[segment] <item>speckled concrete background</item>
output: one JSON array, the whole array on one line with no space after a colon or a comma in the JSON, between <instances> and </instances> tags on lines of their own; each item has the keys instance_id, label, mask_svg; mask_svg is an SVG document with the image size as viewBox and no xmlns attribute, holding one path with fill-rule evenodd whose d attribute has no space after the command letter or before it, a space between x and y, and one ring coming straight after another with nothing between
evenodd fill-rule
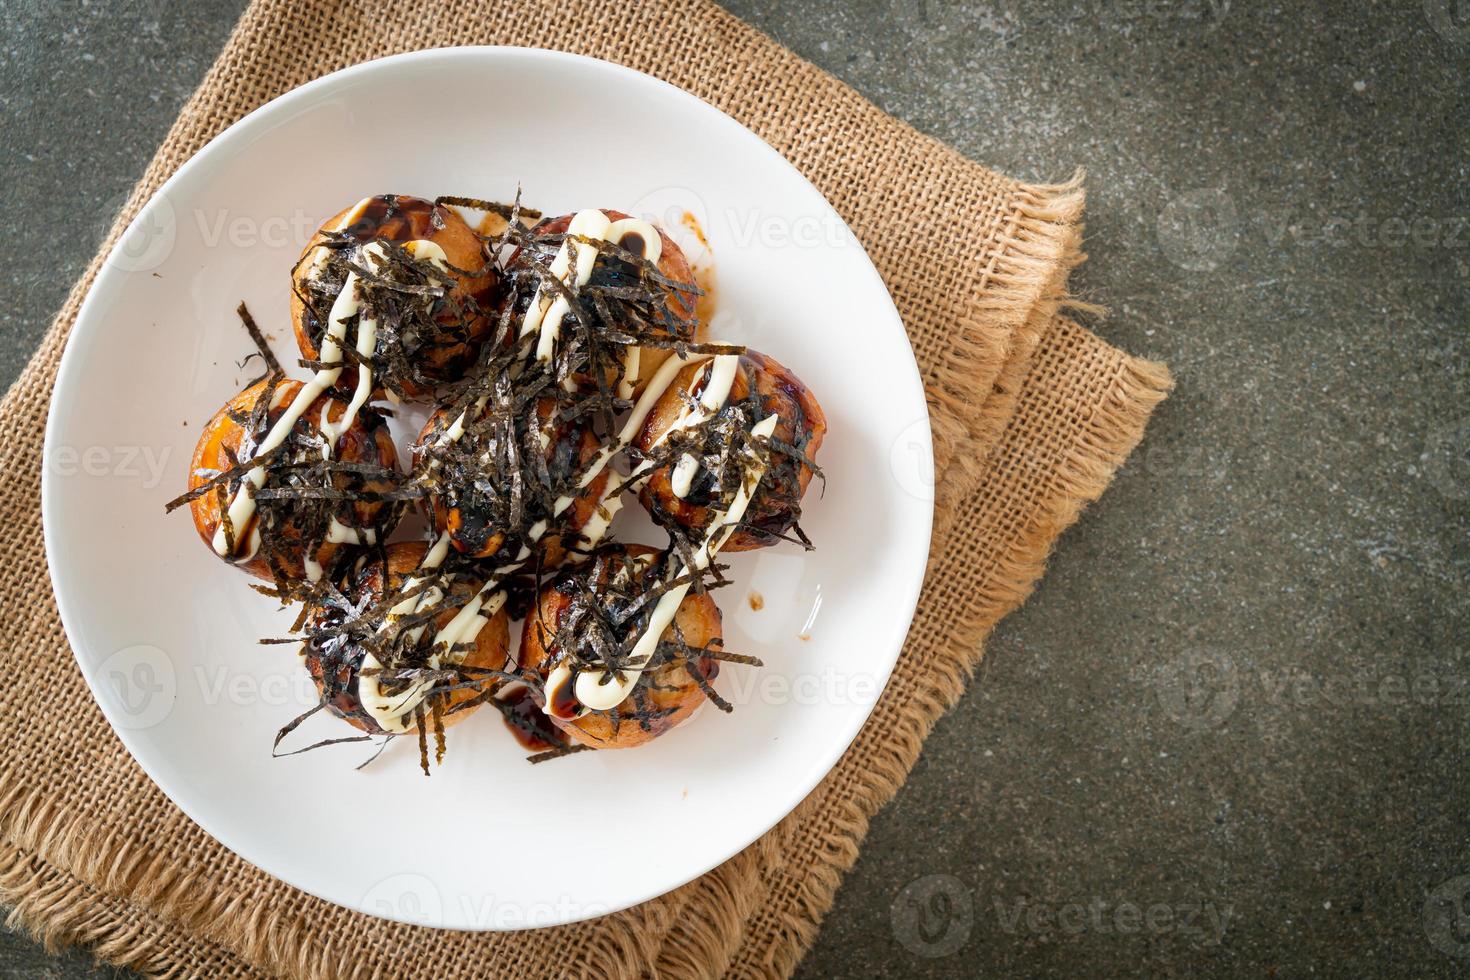
<instances>
[{"instance_id":1,"label":"speckled concrete background","mask_svg":"<svg viewBox=\"0 0 1470 980\"><path fill-rule=\"evenodd\" d=\"M997 632L972 693L939 725L906 789L879 817L802 976L1463 975L1470 966L1470 780L1465 769L1470 693L1470 329L1470 12L1460 0L1269 5L1238 0L951 3L940 0L738 0L731 8L906 120L986 163L1025 178L1054 179L1089 169L1088 252L1077 290L1115 311L1101 330L1128 350L1169 361L1180 384L1116 486L1063 541L1043 588ZM0 376L16 374L166 128L226 35L238 4L179 0L47 6L0 0L3 177L8 213ZM86 975L85 956L47 957L22 937L0 935L0 975L29 977Z\"/></svg>"}]
</instances>

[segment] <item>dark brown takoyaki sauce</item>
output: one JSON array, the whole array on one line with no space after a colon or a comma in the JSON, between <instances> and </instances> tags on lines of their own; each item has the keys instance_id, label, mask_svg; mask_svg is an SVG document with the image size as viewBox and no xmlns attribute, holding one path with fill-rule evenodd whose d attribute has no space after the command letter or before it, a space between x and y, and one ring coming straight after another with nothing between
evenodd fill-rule
<instances>
[{"instance_id":1,"label":"dark brown takoyaki sauce","mask_svg":"<svg viewBox=\"0 0 1470 980\"><path fill-rule=\"evenodd\" d=\"M429 201L418 198L401 198L394 195L381 195L372 198L361 210L356 220L343 229L344 233L364 244L380 238L400 243L427 237L433 232L444 228L446 218L444 208Z\"/></svg>"},{"instance_id":2,"label":"dark brown takoyaki sauce","mask_svg":"<svg viewBox=\"0 0 1470 980\"><path fill-rule=\"evenodd\" d=\"M689 398L696 400L700 399L707 388L713 372L709 364L699 368L699 372L694 382L688 390Z\"/></svg>"},{"instance_id":3,"label":"dark brown takoyaki sauce","mask_svg":"<svg viewBox=\"0 0 1470 980\"><path fill-rule=\"evenodd\" d=\"M622 237L619 243L622 248L635 255L645 256L646 244L642 236L637 234L629 234Z\"/></svg>"},{"instance_id":4,"label":"dark brown takoyaki sauce","mask_svg":"<svg viewBox=\"0 0 1470 980\"><path fill-rule=\"evenodd\" d=\"M576 673L574 672L567 683L549 693L550 701L548 707L549 713L557 717L569 719L576 718L582 707L575 696Z\"/></svg>"},{"instance_id":5,"label":"dark brown takoyaki sauce","mask_svg":"<svg viewBox=\"0 0 1470 980\"><path fill-rule=\"evenodd\" d=\"M536 752L567 747L569 743L535 701L529 688L519 687L499 700L504 723L522 747L529 751Z\"/></svg>"}]
</instances>

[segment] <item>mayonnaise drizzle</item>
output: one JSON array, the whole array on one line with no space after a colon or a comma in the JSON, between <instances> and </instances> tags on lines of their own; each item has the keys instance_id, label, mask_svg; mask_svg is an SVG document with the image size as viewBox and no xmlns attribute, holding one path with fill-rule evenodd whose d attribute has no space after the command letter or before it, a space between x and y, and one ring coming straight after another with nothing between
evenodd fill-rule
<instances>
[{"instance_id":1,"label":"mayonnaise drizzle","mask_svg":"<svg viewBox=\"0 0 1470 980\"><path fill-rule=\"evenodd\" d=\"M684 368L711 360L709 355L667 357L647 384L611 445L603 446L578 480L578 492L590 486L610 463L633 443L656 403ZM618 244L630 233L643 239L643 258L657 264L663 247L660 233L647 222L629 217L612 222L600 209L586 209L574 215L565 234ZM494 570L482 590L438 633L450 649L457 643L472 642L486 621L505 601L505 592L493 589L504 575L518 568L531 554L525 546L512 563ZM685 410L654 444L659 445L674 431L695 427L715 415L727 401L738 369L739 355L715 355L706 385L695 408ZM522 338L539 332L535 360L550 362L570 305L564 296L549 297L544 287L537 289L519 330ZM375 683L365 688L369 678L359 679L360 702L384 729L401 733L410 730L402 720L429 693L431 683L416 684L393 698L382 698ZM703 571L745 511L754 488L764 473L750 472L727 513L717 515L713 529L694 559ZM574 269L570 249L564 241L550 267L550 274L574 289L589 282L598 253L591 246L577 249ZM688 591L688 586L666 593L654 608L649 631L634 649L645 662ZM622 502L608 488L580 534L590 546L601 541ZM438 446L447 447L462 438L470 415L483 412L490 396L482 395L440 434ZM428 608L442 599L442 592L435 588L399 603L390 613L390 619ZM626 352L619 397L631 397L642 358L636 345ZM448 550L448 532L440 536L420 566L430 570L441 564ZM699 464L688 454L678 462L674 479L682 481L684 496ZM604 698L595 694L591 703L582 697L585 681L600 679L600 672L588 672L578 677L577 698L590 707L598 707ZM550 520L555 520L575 502L576 495L561 495L555 502ZM527 531L531 544L539 540L551 526L549 520L541 520ZM626 699L641 670L624 672L631 680L607 709ZM774 429L775 415L757 425L752 433L768 436ZM623 688L615 679L599 688ZM645 462L632 475L647 471L652 465ZM419 626L410 639L416 641L423 628Z\"/></svg>"},{"instance_id":2,"label":"mayonnaise drizzle","mask_svg":"<svg viewBox=\"0 0 1470 980\"><path fill-rule=\"evenodd\" d=\"M697 404L684 410L653 445L660 445L672 432L697 426L719 412L729 398L738 369L739 355L690 355L666 358L638 399L613 443L602 448L579 479L578 490L586 489L637 437L653 408L684 368L709 362L708 378ZM504 576L519 569L532 553L524 546L512 562L492 570L484 587L440 630L437 638L448 652L456 645L473 642L507 597L497 586ZM392 696L384 695L375 675L359 677L359 702L384 730L402 735L413 730L406 720L434 686L429 681L419 682ZM765 470L761 465L749 470L728 511L716 513L706 539L693 557L698 571L704 571L740 521ZM601 671L586 671L576 677L577 700L589 709L608 710L627 699L643 670L641 666L624 669L622 682L615 676L603 685ZM664 594L653 609L648 628L633 649L632 659L645 665L690 589L687 584ZM622 502L609 485L581 534L589 546L600 542ZM443 600L443 591L435 587L402 600L391 609L382 631L395 619L427 609ZM419 567L430 572L444 562L450 545L447 531L435 540ZM452 444L463 436L468 409L441 436L441 445ZM553 669L545 686L548 691L570 680L570 668L564 663ZM772 414L752 428L753 436L770 436L778 418ZM533 545L550 529L550 522L542 519L528 530L527 536ZM556 520L577 498L565 494L556 500L551 519ZM365 655L361 667L381 669L381 664L370 653ZM425 578L417 575L404 584L405 591L413 591ZM409 635L409 644L416 643L426 626L418 626ZM435 669L444 662L438 651L429 658ZM646 472L652 465L645 462L633 473ZM474 410L483 410L484 398Z\"/></svg>"},{"instance_id":3,"label":"mayonnaise drizzle","mask_svg":"<svg viewBox=\"0 0 1470 980\"><path fill-rule=\"evenodd\" d=\"M705 386L696 404L686 408L649 448L660 446L674 432L696 427L716 415L728 401L739 366L739 355L697 356L690 360L668 357L645 390L619 434L617 442L603 451L582 483L585 487L612 457L626 449L642 427L655 402L665 393L678 373L690 365L709 361ZM582 671L575 679L574 695L586 709L609 710L627 698L688 591L688 585L666 592L655 606L648 627L629 657L640 665L622 670L623 680L613 676L603 683L604 670ZM748 470L741 487L726 513L716 512L705 541L693 557L698 571L705 570L745 512L756 485L764 475L763 465ZM571 681L571 667L564 662L551 670L546 683L547 692ZM676 465L673 480L680 480L680 467L689 467L681 497L687 494L699 461L686 453ZM770 436L779 417L772 415L753 426L752 435ZM630 481L651 470L654 464L645 460L630 473ZM600 528L594 545L606 528ZM697 372L690 386L698 384Z\"/></svg>"},{"instance_id":4,"label":"mayonnaise drizzle","mask_svg":"<svg viewBox=\"0 0 1470 980\"><path fill-rule=\"evenodd\" d=\"M358 700L366 712L386 731L405 735L414 729L411 724L413 712L435 685L434 678L421 678L396 694L385 694L380 683L381 662L370 652L365 652L359 669L358 686ZM465 657L465 652L453 649L458 644L473 642L480 631L502 607L507 597L502 591L488 596L478 596L464 607L454 618L439 631L438 640L445 644L442 653L437 649L429 655L427 668L437 672L447 660L458 665Z\"/></svg>"},{"instance_id":5,"label":"mayonnaise drizzle","mask_svg":"<svg viewBox=\"0 0 1470 980\"><path fill-rule=\"evenodd\" d=\"M692 586L692 581L671 589L661 596L652 611L646 628L629 653L631 666L613 673L598 669L583 671L576 676L574 692L578 702L590 710L610 710L629 696L657 648L657 644L673 621L680 606ZM765 462L757 462L748 469L729 507L723 512L715 512L710 528L700 546L692 555L692 566L682 566L676 578L687 572L700 573L708 568L716 554L734 532L747 509L766 470ZM751 436L767 439L774 431L779 416L772 414L751 428ZM554 690L554 681L566 682L554 672L547 682L547 690Z\"/></svg>"},{"instance_id":6,"label":"mayonnaise drizzle","mask_svg":"<svg viewBox=\"0 0 1470 980\"><path fill-rule=\"evenodd\" d=\"M660 396L667 390L681 369L708 359L697 355L685 361L673 356L665 361L640 397L612 445L602 449L579 481L579 491L590 485L614 457L630 446ZM448 630L458 643L474 641L485 618L483 609L493 603L497 610L506 598L496 587L505 575L518 569L532 555L530 547L523 547L514 561L492 570L484 587L438 635L442 640ZM374 698L365 695L363 685L369 678L359 678L359 702L383 729L401 734L410 730L403 720L428 693L431 685L416 685L392 698L383 697L375 683L369 686ZM622 502L620 498L611 495L612 485L598 501L596 511L581 533L590 546L600 542ZM433 586L392 606L380 632L388 630L394 620L430 608L443 599L443 591ZM451 543L447 530L438 537L419 565L421 571L430 572L443 564ZM452 444L464 435L464 413L441 436L441 445ZM550 522L543 519L528 529L527 537L535 544L550 528ZM552 519L560 516L577 498L565 494L555 501ZM465 610L478 603L480 623L471 629ZM413 591L426 580L424 575L412 576L404 586L404 591ZM426 626L419 626L409 633L409 645L417 642ZM363 666L379 665L370 653L365 655Z\"/></svg>"},{"instance_id":7,"label":"mayonnaise drizzle","mask_svg":"<svg viewBox=\"0 0 1470 980\"><path fill-rule=\"evenodd\" d=\"M339 233L344 231L357 221L365 209L371 205L375 198L370 196L364 198L351 208L347 210L329 231ZM314 279L318 277L329 260L333 250L323 245L318 245L315 250L308 270L307 279Z\"/></svg>"},{"instance_id":8,"label":"mayonnaise drizzle","mask_svg":"<svg viewBox=\"0 0 1470 980\"><path fill-rule=\"evenodd\" d=\"M456 644L473 642L484 625L504 603L506 595L496 587L503 576L518 569L531 554L526 546L513 562L493 570L484 586L436 636L450 651ZM359 677L359 702L384 730L401 734L412 730L404 720L431 691L432 682L416 683L393 697L383 696L375 677ZM630 444L655 402L685 364L671 357L639 400L613 446L602 450L579 481L578 491L590 485L613 458ZM611 223L600 210L585 210L574 216L567 233L619 243L631 231L644 236L645 256L656 262L662 240L650 224L629 219ZM539 288L523 321L520 336L540 331L536 360L549 362L562 321L570 308L562 296L549 304ZM443 591L434 586L393 606L380 631L387 630L395 619L433 607L443 599ZM456 444L463 436L470 417L483 411L489 400L489 394L482 395L439 435L439 448ZM593 542L600 540L621 502L602 498L583 535ZM432 571L443 563L449 549L449 533L441 534L419 565L422 571ZM577 252L576 285L588 282L598 252L584 247ZM564 242L550 269L553 274L566 283L571 265L569 251ZM552 520L561 515L577 498L564 494L554 502ZM527 530L531 544L539 540L551 526L543 519ZM416 627L407 635L410 646L420 639L427 624ZM409 592L423 583L424 576L414 576L403 587ZM365 654L362 667L381 666L370 653ZM437 667L440 655L436 653L430 659Z\"/></svg>"},{"instance_id":9,"label":"mayonnaise drizzle","mask_svg":"<svg viewBox=\"0 0 1470 980\"><path fill-rule=\"evenodd\" d=\"M370 652L365 652L359 668L358 699L363 708L385 731L403 735L413 729L405 720L433 688L432 680L422 680L391 696L383 693L376 673L363 673L382 669L382 663ZM464 653L453 649L457 644L474 641L482 628L506 601L503 593L488 595L482 590L436 637L436 649L428 659L429 666L437 671L442 665L446 655L456 664L464 659ZM417 594L405 597L392 606L378 632L382 634L404 617L437 605L444 597L444 592L435 585ZM419 574L410 577L403 585L403 592L413 592L426 582L426 573L439 568L447 557L450 546L450 535L445 531L429 548L419 566ZM407 645L415 645L427 627L426 623L411 629L407 635ZM437 649L437 642L445 643L442 653Z\"/></svg>"},{"instance_id":10,"label":"mayonnaise drizzle","mask_svg":"<svg viewBox=\"0 0 1470 980\"><path fill-rule=\"evenodd\" d=\"M310 405L334 386L343 372L343 348L348 321L358 315L356 353L368 360L375 351L377 321L374 317L360 316L361 302L358 273L350 272L332 305L319 356L323 366L299 391L255 450L259 458L283 444ZM337 422L330 422L330 403L324 406L318 424L323 438L322 457L330 459L338 441L351 427L372 393L372 369L367 363L359 364L357 384L351 401ZM265 465L257 465L248 471L227 507L229 526L237 531L250 523L256 512L255 493L266 481ZM218 556L245 561L257 555L261 541L259 525L252 525L244 553L233 556L223 520L211 541ZM406 243L405 250L445 271L448 259L440 245L424 239ZM375 270L387 259L381 243L373 242L361 247L361 260ZM309 581L319 581L324 571L315 558L316 546L309 546L303 565ZM343 527L334 517L325 540L332 541ZM361 203L348 217L361 208Z\"/></svg>"},{"instance_id":11,"label":"mayonnaise drizzle","mask_svg":"<svg viewBox=\"0 0 1470 980\"><path fill-rule=\"evenodd\" d=\"M695 409L684 413L668 431L691 428L703 423L718 413L728 400L738 368L739 360L738 355L720 355L715 358L708 370L707 382ZM671 476L671 490L677 498L684 499L691 490L693 481L699 469L699 461L693 454L683 453L675 464Z\"/></svg>"},{"instance_id":12,"label":"mayonnaise drizzle","mask_svg":"<svg viewBox=\"0 0 1470 980\"><path fill-rule=\"evenodd\" d=\"M574 236L619 244L626 235L635 234L642 238L644 244L642 255L648 261L656 264L661 256L662 241L659 232L647 222L636 218L625 218L612 221L599 209L585 209L574 214L566 232L569 240ZM570 304L563 294L551 298L543 288L538 288L523 320L520 335L524 337L539 331L536 359L544 363L551 360L564 318L570 310ZM550 274L574 290L590 281L598 254L595 248L584 245L576 249L575 266L573 270L570 243L564 240L550 267Z\"/></svg>"}]
</instances>

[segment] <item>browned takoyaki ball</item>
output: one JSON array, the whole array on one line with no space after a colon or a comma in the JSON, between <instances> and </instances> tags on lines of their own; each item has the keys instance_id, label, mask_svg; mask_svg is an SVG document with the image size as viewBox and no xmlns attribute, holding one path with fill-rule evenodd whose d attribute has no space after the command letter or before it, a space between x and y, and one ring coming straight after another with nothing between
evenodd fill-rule
<instances>
[{"instance_id":1,"label":"browned takoyaki ball","mask_svg":"<svg viewBox=\"0 0 1470 980\"><path fill-rule=\"evenodd\" d=\"M605 467L584 489L567 495L574 499L560 514L550 513L552 502L531 497L532 488L545 489L538 469L523 456L517 460L525 503L519 526L510 526L514 511L511 482L506 474L483 461L490 434L476 434L473 418L466 421L467 432L456 440L448 437L463 410L441 407L431 416L411 449L413 470L429 485L428 508L436 532L449 532L451 545L462 554L482 558L497 554L511 535L524 539L534 524L545 521L549 528L539 540L545 566L558 565L597 512L612 472ZM554 399L539 399L533 416L517 426L517 441L522 448L540 439L527 436L526 427L534 423L545 434L544 462L553 486L572 488L572 482L600 452L600 443L586 421L565 421L555 417L557 406ZM496 430L494 438L503 440L503 430Z\"/></svg>"},{"instance_id":2,"label":"browned takoyaki ball","mask_svg":"<svg viewBox=\"0 0 1470 980\"><path fill-rule=\"evenodd\" d=\"M367 650L350 635L334 631L346 617L346 611L336 607L315 609L302 650L303 659L329 710L368 734L414 733L419 729L412 705L423 702L428 717L430 700L438 702L442 724L447 727L470 715L483 701L482 692L493 689L501 681L480 671L502 671L509 651L508 615L503 605L479 629L472 648L458 653L440 652L438 666L444 668L459 666L472 668L457 677L437 682L425 698L402 698L407 683L362 677ZM419 568L428 549L422 542L392 544L386 548L386 588L383 563L364 559L360 568L345 577L343 593L357 608L374 609L389 591L401 589ZM441 630L457 616L464 603L456 601L428 624L417 644L418 651L431 649ZM362 684L375 683L379 690L378 702L407 705L401 716L388 713L389 722L363 705ZM393 667L424 666L424 663L389 664Z\"/></svg>"},{"instance_id":3,"label":"browned takoyaki ball","mask_svg":"<svg viewBox=\"0 0 1470 980\"><path fill-rule=\"evenodd\" d=\"M813 393L791 371L769 356L749 349L741 358L723 413L746 403L753 388L759 398L759 418L747 419L746 429L772 413L780 417L771 438L814 462L827 428L825 416ZM790 454L773 450L770 464L743 518L742 525L723 546L724 551L751 550L775 543L795 525L800 515L800 502L814 473L811 468ZM665 526L678 525L691 530L706 528L711 522L712 484L702 468L684 499L675 495L672 484L673 463L653 469L639 497L656 521ZM682 369L650 412L634 443L639 452L650 452L687 408L690 398L699 398L712 366L707 361Z\"/></svg>"},{"instance_id":4,"label":"browned takoyaki ball","mask_svg":"<svg viewBox=\"0 0 1470 980\"><path fill-rule=\"evenodd\" d=\"M574 694L576 678L583 670L596 670L601 659L591 638L599 630L603 638L627 641L645 627L655 602L650 601L624 623L617 623L618 611L661 581L662 562L656 549L638 545L608 545L596 550L586 563L564 572L543 588L523 630L519 651L519 669L539 677L544 692L537 695L544 712L559 729L576 741L597 749L631 748L646 743L685 721L707 698L698 676L707 686L718 674L719 660L696 652L691 660L663 646L625 700L612 711L586 712ZM691 592L685 597L661 639L674 646L677 628L688 651L721 650L721 613L711 597ZM589 613L589 592L605 615ZM571 668L570 673L555 671L563 663Z\"/></svg>"},{"instance_id":5,"label":"browned takoyaki ball","mask_svg":"<svg viewBox=\"0 0 1470 980\"><path fill-rule=\"evenodd\" d=\"M686 256L677 243L662 229L655 226L660 238L660 255L657 264L660 273L674 282L694 284L694 275ZM673 352L668 348L645 347L640 350L636 378L631 379L635 393L640 392L659 367ZM669 288L666 295L669 310L681 320L693 321L695 316L696 295ZM568 214L542 220L533 230L536 234L551 235L565 233L575 215ZM645 244L633 236L625 236L619 244L624 249L636 255L645 255ZM692 332L686 339L695 341L702 340L706 325L691 323ZM616 221L631 217L627 213L612 209L600 209L609 220Z\"/></svg>"},{"instance_id":6,"label":"browned takoyaki ball","mask_svg":"<svg viewBox=\"0 0 1470 980\"><path fill-rule=\"evenodd\" d=\"M275 580L270 555L276 555L280 572L291 582L306 578L306 558L326 567L349 539L385 538L399 515L393 505L365 500L329 501L304 496L300 499L258 500L254 514L243 526L233 528L235 551L227 560L261 579ZM396 482L397 453L384 418L373 411L361 411L332 447L331 460L382 468L384 475L379 479L355 473L313 474L308 465L322 460L320 421L325 413L330 423L340 423L348 405L324 394L313 401L296 422L280 456L267 463L265 488L319 486L370 493L391 490ZM256 457L257 448L304 387L301 381L261 381L235 396L205 425L191 461L188 487L195 490L222 472ZM211 552L221 521L242 482L238 477L190 501L190 508L197 531ZM259 531L259 545L252 548L252 536ZM331 534L333 518L341 527Z\"/></svg>"},{"instance_id":7,"label":"browned takoyaki ball","mask_svg":"<svg viewBox=\"0 0 1470 980\"><path fill-rule=\"evenodd\" d=\"M401 246L425 239L443 249L453 287L440 298L399 295L399 302L429 303L423 324L379 330L379 381L394 359L382 356L385 344L398 344L413 371L393 378L404 398L414 401L428 400L436 386L458 381L475 360L483 343L494 333L492 314L497 279L484 244L455 209L420 198L402 195L378 195L366 199L328 219L306 247L292 274L291 316L299 348L306 360L317 361L331 309L343 286L345 270L323 260L338 253L360 266L366 266L357 250L377 240ZM333 236L346 236L346 242L331 248Z\"/></svg>"}]
</instances>

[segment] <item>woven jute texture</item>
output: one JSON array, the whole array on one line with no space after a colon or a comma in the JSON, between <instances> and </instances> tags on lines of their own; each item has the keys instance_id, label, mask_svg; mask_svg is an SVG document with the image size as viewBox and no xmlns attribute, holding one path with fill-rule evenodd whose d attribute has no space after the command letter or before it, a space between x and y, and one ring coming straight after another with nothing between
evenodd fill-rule
<instances>
[{"instance_id":1,"label":"woven jute texture","mask_svg":"<svg viewBox=\"0 0 1470 980\"><path fill-rule=\"evenodd\" d=\"M77 284L31 364L1 404L0 583L6 619L0 710L0 896L12 919L52 944L87 943L103 958L153 974L198 976L688 976L789 974L812 940L874 812L898 791L936 718L960 695L991 627L1030 593L1056 537L1106 486L1171 384L1164 367L1122 355L1066 316L1065 279L1079 258L1081 187L1025 185L992 173L887 116L834 79L703 0L625 3L460 0L430 4L332 2L306 6L263 0L252 5L148 168L106 244L166 177L222 128L276 95L334 69L397 52L455 44L513 44L554 48L605 58L658 76L711 102L773 144L820 188L863 241L903 315L928 392L935 435L936 531L923 594L900 663L868 724L832 774L779 826L728 863L669 895L633 909L577 925L517 934L450 933L381 922L307 897L233 857L171 805L129 758L94 705L70 655L48 590L39 511L43 423L61 349L101 256Z\"/></svg>"}]
</instances>

